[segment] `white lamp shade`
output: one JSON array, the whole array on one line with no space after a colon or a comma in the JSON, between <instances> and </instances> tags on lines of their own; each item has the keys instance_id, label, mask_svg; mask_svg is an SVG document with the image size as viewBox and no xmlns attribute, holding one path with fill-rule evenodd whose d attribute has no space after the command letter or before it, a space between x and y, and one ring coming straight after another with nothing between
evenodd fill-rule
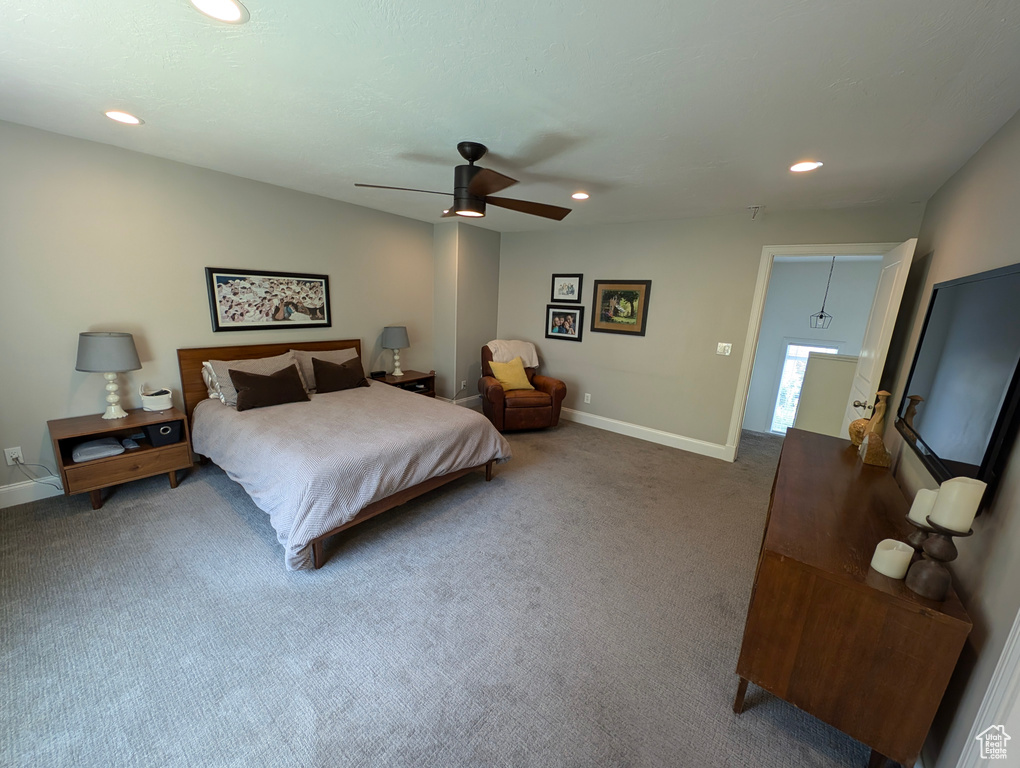
<instances>
[{"instance_id":1,"label":"white lamp shade","mask_svg":"<svg viewBox=\"0 0 1020 768\"><path fill-rule=\"evenodd\" d=\"M385 349L404 349L410 346L406 327L402 326L390 326L384 328L382 339L382 347Z\"/></svg>"},{"instance_id":2,"label":"white lamp shade","mask_svg":"<svg viewBox=\"0 0 1020 768\"><path fill-rule=\"evenodd\" d=\"M105 332L86 332L79 335L76 366L76 370L86 372L123 372L141 369L132 334L127 333Z\"/></svg>"}]
</instances>

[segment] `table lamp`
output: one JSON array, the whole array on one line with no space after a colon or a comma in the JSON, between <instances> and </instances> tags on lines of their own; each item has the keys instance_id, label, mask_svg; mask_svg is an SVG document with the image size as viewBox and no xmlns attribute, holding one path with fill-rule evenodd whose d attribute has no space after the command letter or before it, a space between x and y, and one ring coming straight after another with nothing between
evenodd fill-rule
<instances>
[{"instance_id":1,"label":"table lamp","mask_svg":"<svg viewBox=\"0 0 1020 768\"><path fill-rule=\"evenodd\" d=\"M409 347L409 340L406 327L402 326L390 326L384 328L382 339L382 347L386 349L393 349L393 355L394 369L391 375L398 377L404 375L400 367L399 354L399 349Z\"/></svg>"},{"instance_id":2,"label":"table lamp","mask_svg":"<svg viewBox=\"0 0 1020 768\"><path fill-rule=\"evenodd\" d=\"M108 404L106 411L103 415L104 420L122 418L128 415L119 404L117 373L141 369L141 365L137 354L132 335L128 333L104 332L86 332L79 335L76 366L76 371L91 372L102 372L107 383L105 388L108 394L105 399Z\"/></svg>"}]
</instances>

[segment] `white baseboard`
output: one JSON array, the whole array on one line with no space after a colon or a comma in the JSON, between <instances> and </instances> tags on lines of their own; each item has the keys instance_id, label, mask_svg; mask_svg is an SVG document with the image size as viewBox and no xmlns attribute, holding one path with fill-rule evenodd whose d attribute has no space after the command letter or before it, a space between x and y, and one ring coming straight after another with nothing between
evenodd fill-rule
<instances>
[{"instance_id":1,"label":"white baseboard","mask_svg":"<svg viewBox=\"0 0 1020 768\"><path fill-rule=\"evenodd\" d=\"M562 408L561 415L565 419L597 428L633 437L651 442L726 461L733 462L735 457L735 447L717 444L638 425L567 408Z\"/></svg>"},{"instance_id":2,"label":"white baseboard","mask_svg":"<svg viewBox=\"0 0 1020 768\"><path fill-rule=\"evenodd\" d=\"M22 504L62 494L63 492L50 485L28 481L24 481L7 485L0 486L0 509ZM50 476L39 479L51 480L59 483L59 477Z\"/></svg>"},{"instance_id":3,"label":"white baseboard","mask_svg":"<svg viewBox=\"0 0 1020 768\"><path fill-rule=\"evenodd\" d=\"M470 397L459 399L450 399L438 396L435 398L438 400L464 407L473 408L481 404L481 395L475 395Z\"/></svg>"}]
</instances>

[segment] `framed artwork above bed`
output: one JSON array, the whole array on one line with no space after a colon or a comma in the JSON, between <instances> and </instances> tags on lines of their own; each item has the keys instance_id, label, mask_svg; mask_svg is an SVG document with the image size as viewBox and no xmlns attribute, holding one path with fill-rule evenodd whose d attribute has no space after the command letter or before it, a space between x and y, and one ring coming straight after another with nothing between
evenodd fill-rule
<instances>
[{"instance_id":1,"label":"framed artwork above bed","mask_svg":"<svg viewBox=\"0 0 1020 768\"><path fill-rule=\"evenodd\" d=\"M213 332L294 328L328 327L332 326L329 295L329 277L325 275L209 267L205 269Z\"/></svg>"}]
</instances>

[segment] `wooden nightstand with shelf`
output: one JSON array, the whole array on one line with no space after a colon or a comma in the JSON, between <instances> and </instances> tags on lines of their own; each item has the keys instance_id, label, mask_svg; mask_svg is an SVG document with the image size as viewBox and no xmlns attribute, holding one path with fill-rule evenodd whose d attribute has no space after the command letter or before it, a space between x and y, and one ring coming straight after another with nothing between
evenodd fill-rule
<instances>
[{"instance_id":1,"label":"wooden nightstand with shelf","mask_svg":"<svg viewBox=\"0 0 1020 768\"><path fill-rule=\"evenodd\" d=\"M435 370L428 373L412 370L405 370L403 376L397 377L388 374L381 378L374 380L412 392L435 398L436 394L435 387Z\"/></svg>"},{"instance_id":2,"label":"wooden nightstand with shelf","mask_svg":"<svg viewBox=\"0 0 1020 768\"><path fill-rule=\"evenodd\" d=\"M167 474L172 488L178 485L177 471L193 467L189 427L185 414L174 408L151 413L140 409L128 411L128 417L106 420L99 414L47 421L59 473L66 495L88 492L93 510L102 507L102 489L119 484L160 474ZM168 444L155 446L147 439L138 439L139 447L116 455L76 463L71 456L74 448L82 442L107 437L122 440L156 425L163 425L172 422L180 422L179 440Z\"/></svg>"}]
</instances>

